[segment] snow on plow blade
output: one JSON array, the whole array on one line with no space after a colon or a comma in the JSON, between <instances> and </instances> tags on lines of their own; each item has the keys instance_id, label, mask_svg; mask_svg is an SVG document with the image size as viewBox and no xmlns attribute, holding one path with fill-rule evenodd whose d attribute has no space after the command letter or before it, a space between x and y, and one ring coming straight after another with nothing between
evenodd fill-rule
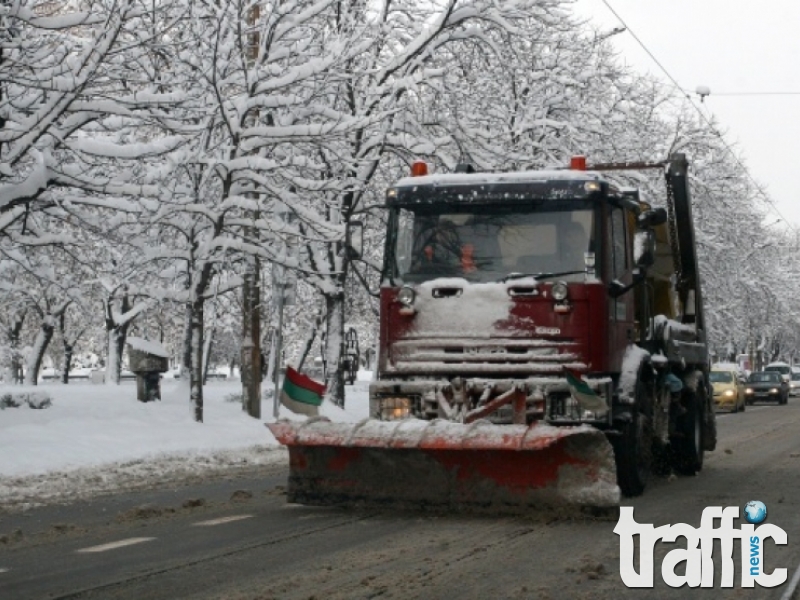
<instances>
[{"instance_id":1,"label":"snow on plow blade","mask_svg":"<svg viewBox=\"0 0 800 600\"><path fill-rule=\"evenodd\" d=\"M417 509L433 508L501 512L524 512L529 508L583 509L618 509L620 497L612 448L602 432L592 427L555 427L547 425L496 425L484 421L467 425L446 421L427 421L410 419L399 421L366 420L359 423L334 423L324 418L314 418L304 422L281 421L267 425L278 440L289 448L290 458L288 501L308 505L360 505Z\"/></svg>"}]
</instances>

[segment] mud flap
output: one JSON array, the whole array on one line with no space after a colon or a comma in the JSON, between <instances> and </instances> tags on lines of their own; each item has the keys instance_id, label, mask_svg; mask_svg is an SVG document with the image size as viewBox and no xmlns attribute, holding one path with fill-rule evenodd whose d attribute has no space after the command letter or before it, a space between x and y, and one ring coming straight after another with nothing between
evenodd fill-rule
<instances>
[{"instance_id":1,"label":"mud flap","mask_svg":"<svg viewBox=\"0 0 800 600\"><path fill-rule=\"evenodd\" d=\"M280 421L267 426L281 443L288 446L290 455L288 502L312 505L358 505L412 509L441 508L451 510L534 513L545 506L560 509L618 509L620 498L612 449L603 432L591 427L554 427L546 425L497 425L482 421L467 425L445 421L427 421L412 419L390 422L366 420L357 424L332 422L319 418L301 422Z\"/></svg>"},{"instance_id":2,"label":"mud flap","mask_svg":"<svg viewBox=\"0 0 800 600\"><path fill-rule=\"evenodd\" d=\"M704 422L703 443L703 449L706 451L715 451L717 443L717 432L716 415L713 398L713 390L706 392L706 406ZM744 411L744 404L741 410Z\"/></svg>"},{"instance_id":3,"label":"mud flap","mask_svg":"<svg viewBox=\"0 0 800 600\"><path fill-rule=\"evenodd\" d=\"M704 454L704 438L707 421L704 417L705 409L705 403L701 394L688 390L683 393L688 396L684 413L678 417L676 434L671 440L674 471L681 475L693 475L702 470Z\"/></svg>"}]
</instances>

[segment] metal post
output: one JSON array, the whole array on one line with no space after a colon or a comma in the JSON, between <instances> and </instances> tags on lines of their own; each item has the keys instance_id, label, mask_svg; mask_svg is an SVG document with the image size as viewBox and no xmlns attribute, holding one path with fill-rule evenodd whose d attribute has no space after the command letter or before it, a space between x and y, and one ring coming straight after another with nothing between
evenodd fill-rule
<instances>
[{"instance_id":1,"label":"metal post","mask_svg":"<svg viewBox=\"0 0 800 600\"><path fill-rule=\"evenodd\" d=\"M281 357L282 349L282 336L283 314L285 287L284 282L280 281L277 286L273 286L274 293L278 293L277 306L277 311L278 321L275 336L273 364L274 389L273 400L274 404L273 411L273 415L275 419L279 419L280 396L280 386L279 388L280 378Z\"/></svg>"}]
</instances>

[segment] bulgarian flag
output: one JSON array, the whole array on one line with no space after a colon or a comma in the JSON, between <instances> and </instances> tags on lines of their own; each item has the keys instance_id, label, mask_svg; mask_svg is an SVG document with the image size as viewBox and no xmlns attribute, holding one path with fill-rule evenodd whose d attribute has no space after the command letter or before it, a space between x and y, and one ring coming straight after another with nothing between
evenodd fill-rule
<instances>
[{"instance_id":1,"label":"bulgarian flag","mask_svg":"<svg viewBox=\"0 0 800 600\"><path fill-rule=\"evenodd\" d=\"M281 393L281 403L293 412L310 416L316 416L325 391L325 385L317 382L287 365Z\"/></svg>"},{"instance_id":2,"label":"bulgarian flag","mask_svg":"<svg viewBox=\"0 0 800 600\"><path fill-rule=\"evenodd\" d=\"M565 367L564 370L571 394L575 398L582 409L595 412L605 411L608 407L606 402L588 385L579 372Z\"/></svg>"}]
</instances>

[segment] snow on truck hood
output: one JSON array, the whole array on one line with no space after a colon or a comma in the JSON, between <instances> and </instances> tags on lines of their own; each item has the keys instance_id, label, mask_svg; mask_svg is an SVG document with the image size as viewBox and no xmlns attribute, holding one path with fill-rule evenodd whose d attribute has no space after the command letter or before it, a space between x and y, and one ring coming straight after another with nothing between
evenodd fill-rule
<instances>
[{"instance_id":1,"label":"snow on truck hood","mask_svg":"<svg viewBox=\"0 0 800 600\"><path fill-rule=\"evenodd\" d=\"M496 331L496 322L508 320L513 304L505 283L471 283L462 278L439 278L419 284L416 289L417 295L414 305L417 311L412 328L413 333L440 337L465 336L486 337L488 332ZM433 290L446 288L460 289L460 293L454 296L440 297L433 297Z\"/></svg>"},{"instance_id":2,"label":"snow on truck hood","mask_svg":"<svg viewBox=\"0 0 800 600\"><path fill-rule=\"evenodd\" d=\"M526 287L535 288L543 285L532 277L516 279L510 282L470 282L462 277L435 279L415 285L416 298L413 305L416 311L407 335L401 336L405 339L427 337L454 339L469 338L512 337L516 334L526 333L532 323L528 317L514 316L515 300L509 293L510 288ZM525 321L526 331L521 331L513 327L513 321ZM445 295L434 296L434 290L444 291ZM552 341L541 343L551 345ZM544 328L548 323L540 323ZM453 295L447 295L450 290Z\"/></svg>"}]
</instances>

